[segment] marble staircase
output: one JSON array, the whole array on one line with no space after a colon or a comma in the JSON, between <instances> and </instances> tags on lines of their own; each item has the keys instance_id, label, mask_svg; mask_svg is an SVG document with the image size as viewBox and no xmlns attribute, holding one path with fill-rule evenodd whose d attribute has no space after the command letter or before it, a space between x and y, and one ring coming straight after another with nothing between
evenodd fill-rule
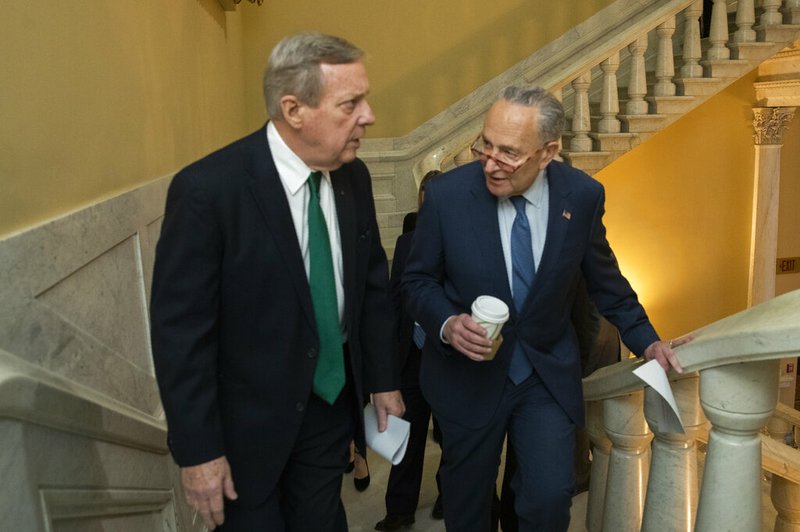
<instances>
[{"instance_id":1,"label":"marble staircase","mask_svg":"<svg viewBox=\"0 0 800 532\"><path fill-rule=\"evenodd\" d=\"M502 87L515 83L534 83L545 87L561 97L568 115L568 127L562 139L562 158L591 175L687 114L770 57L800 39L800 2L796 0L766 0L762 2L714 0L709 35L701 39L700 18L704 11L702 0L619 0L451 106L404 137L389 139L367 139L360 153L372 171L375 182L376 205L384 243L390 255L404 214L415 209L416 187L423 174L432 169L445 170L472 160L468 147L480 130L484 113Z\"/></svg>"}]
</instances>

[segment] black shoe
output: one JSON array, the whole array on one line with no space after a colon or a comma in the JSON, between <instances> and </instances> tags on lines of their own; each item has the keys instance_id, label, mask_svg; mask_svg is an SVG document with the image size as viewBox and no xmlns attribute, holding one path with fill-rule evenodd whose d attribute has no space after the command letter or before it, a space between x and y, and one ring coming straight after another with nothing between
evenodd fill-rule
<instances>
[{"instance_id":1,"label":"black shoe","mask_svg":"<svg viewBox=\"0 0 800 532\"><path fill-rule=\"evenodd\" d=\"M370 485L370 474L362 478L358 478L354 476L353 480L355 489L361 492L365 491Z\"/></svg>"},{"instance_id":2,"label":"black shoe","mask_svg":"<svg viewBox=\"0 0 800 532\"><path fill-rule=\"evenodd\" d=\"M362 492L367 489L370 483L370 479L369 468L368 464L365 458L361 458L361 456L356 452L356 457L354 459L354 463L356 458L360 458L362 459L367 472L366 476L359 478L355 476L355 471L353 474L353 480L355 488L360 492Z\"/></svg>"},{"instance_id":3,"label":"black shoe","mask_svg":"<svg viewBox=\"0 0 800 532\"><path fill-rule=\"evenodd\" d=\"M443 519L443 507L442 502L441 495L438 495L432 510L431 515L431 519L439 520Z\"/></svg>"},{"instance_id":4,"label":"black shoe","mask_svg":"<svg viewBox=\"0 0 800 532\"><path fill-rule=\"evenodd\" d=\"M384 531L394 531L409 528L415 523L415 518L414 514L387 514L386 517L375 525L375 530Z\"/></svg>"}]
</instances>

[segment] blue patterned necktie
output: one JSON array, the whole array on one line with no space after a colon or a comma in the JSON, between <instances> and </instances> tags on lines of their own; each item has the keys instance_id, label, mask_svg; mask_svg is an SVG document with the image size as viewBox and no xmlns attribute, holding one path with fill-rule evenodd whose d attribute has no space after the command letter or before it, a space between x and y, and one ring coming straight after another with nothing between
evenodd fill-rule
<instances>
[{"instance_id":1,"label":"blue patterned necktie","mask_svg":"<svg viewBox=\"0 0 800 532\"><path fill-rule=\"evenodd\" d=\"M533 255L531 231L526 212L527 200L522 196L514 196L510 198L517 212L512 226L511 237L512 281L512 291L514 304L518 315L521 311L529 293L535 274L535 264ZM509 370L509 377L516 386L532 375L533 367L522 349L521 342L517 341L512 354L512 358Z\"/></svg>"},{"instance_id":2,"label":"blue patterned necktie","mask_svg":"<svg viewBox=\"0 0 800 532\"><path fill-rule=\"evenodd\" d=\"M413 341L417 348L421 350L423 348L425 340L425 332L419 324L415 322L413 327L412 336Z\"/></svg>"},{"instance_id":3,"label":"blue patterned necktie","mask_svg":"<svg viewBox=\"0 0 800 532\"><path fill-rule=\"evenodd\" d=\"M313 387L314 393L329 404L333 404L343 388L345 382L344 361L341 332L339 323L338 306L332 256L328 230L320 203L319 189L321 180L321 172L312 172L308 180L309 188L308 219L308 239L310 270L309 275L309 283L320 345L318 359L314 374Z\"/></svg>"}]
</instances>

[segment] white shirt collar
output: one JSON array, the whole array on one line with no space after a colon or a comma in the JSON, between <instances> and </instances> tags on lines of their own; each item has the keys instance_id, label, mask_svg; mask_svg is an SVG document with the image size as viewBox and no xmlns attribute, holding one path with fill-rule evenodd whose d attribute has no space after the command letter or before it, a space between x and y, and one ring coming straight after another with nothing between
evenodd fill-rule
<instances>
[{"instance_id":1,"label":"white shirt collar","mask_svg":"<svg viewBox=\"0 0 800 532\"><path fill-rule=\"evenodd\" d=\"M288 146L280 135L272 120L267 125L266 132L273 159L277 170L287 189L290 194L295 195L305 184L310 174L314 170L307 166ZM323 172L323 176L327 179L329 178L327 172Z\"/></svg>"}]
</instances>

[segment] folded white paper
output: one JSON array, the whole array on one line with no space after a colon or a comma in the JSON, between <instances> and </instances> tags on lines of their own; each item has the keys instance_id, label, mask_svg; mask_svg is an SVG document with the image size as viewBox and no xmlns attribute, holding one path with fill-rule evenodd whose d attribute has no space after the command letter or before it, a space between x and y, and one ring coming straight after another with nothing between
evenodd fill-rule
<instances>
[{"instance_id":1,"label":"folded white paper","mask_svg":"<svg viewBox=\"0 0 800 532\"><path fill-rule=\"evenodd\" d=\"M364 410L364 414L366 438L366 442L369 447L378 454L388 460L394 465L400 464L405 454L409 437L410 429L410 423L393 415L388 416L387 430L382 433L378 432L378 424L376 411L372 404L368 404Z\"/></svg>"},{"instance_id":2,"label":"folded white paper","mask_svg":"<svg viewBox=\"0 0 800 532\"><path fill-rule=\"evenodd\" d=\"M657 360L651 360L633 371L633 373L651 387L662 397L661 406L656 412L651 412L650 415L654 415L659 430L668 433L685 433L677 405L666 373L660 365Z\"/></svg>"}]
</instances>

